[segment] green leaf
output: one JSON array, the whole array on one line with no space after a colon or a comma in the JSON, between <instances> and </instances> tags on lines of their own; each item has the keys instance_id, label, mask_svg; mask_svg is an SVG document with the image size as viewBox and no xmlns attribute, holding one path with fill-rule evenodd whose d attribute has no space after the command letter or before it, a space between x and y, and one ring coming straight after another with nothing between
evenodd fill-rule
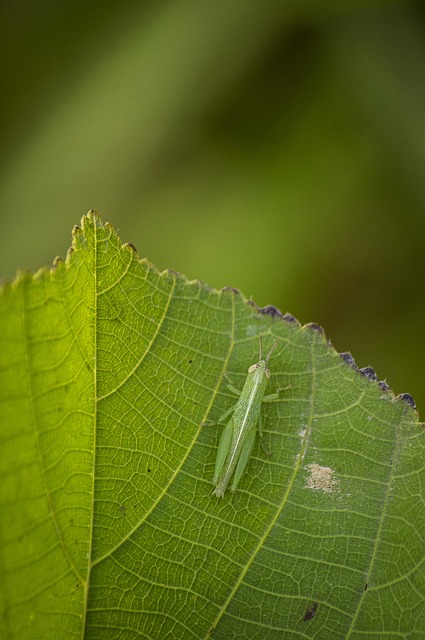
<instances>
[{"instance_id":1,"label":"green leaf","mask_svg":"<svg viewBox=\"0 0 425 640\"><path fill-rule=\"evenodd\" d=\"M111 227L90 212L73 232L73 246L65 260L32 276L23 273L1 293L1 389L1 617L0 637L17 639L86 638L117 639L226 638L423 638L425 633L425 585L424 432L407 394L398 398L367 369L361 375L347 356L342 359L316 325L301 326L272 307L260 310L235 290L216 291L171 271L160 273L128 245L122 245ZM267 348L277 337L282 340L270 361L270 391L286 386L279 400L263 406L264 444L269 456L257 444L237 492L221 500L212 495L212 476L221 426L209 426L235 401L226 384L241 388L249 366L258 360L259 334Z\"/></svg>"}]
</instances>

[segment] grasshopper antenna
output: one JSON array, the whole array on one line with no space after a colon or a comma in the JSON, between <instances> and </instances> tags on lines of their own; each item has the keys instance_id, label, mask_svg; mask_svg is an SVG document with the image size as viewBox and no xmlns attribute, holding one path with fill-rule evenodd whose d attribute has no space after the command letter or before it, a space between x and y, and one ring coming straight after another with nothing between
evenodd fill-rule
<instances>
[{"instance_id":1,"label":"grasshopper antenna","mask_svg":"<svg viewBox=\"0 0 425 640\"><path fill-rule=\"evenodd\" d=\"M281 340L279 338L272 346L270 350L267 355L265 360L266 362L267 363L270 357L270 356L276 347L277 347Z\"/></svg>"}]
</instances>

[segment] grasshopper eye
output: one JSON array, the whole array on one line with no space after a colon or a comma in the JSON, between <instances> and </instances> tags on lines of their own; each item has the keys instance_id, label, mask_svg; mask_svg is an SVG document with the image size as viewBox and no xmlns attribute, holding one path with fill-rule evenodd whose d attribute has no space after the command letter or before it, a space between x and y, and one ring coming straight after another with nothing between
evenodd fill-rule
<instances>
[{"instance_id":1,"label":"grasshopper eye","mask_svg":"<svg viewBox=\"0 0 425 640\"><path fill-rule=\"evenodd\" d=\"M259 364L257 363L252 365L251 365L248 370L248 373L252 373L253 372L258 368Z\"/></svg>"}]
</instances>

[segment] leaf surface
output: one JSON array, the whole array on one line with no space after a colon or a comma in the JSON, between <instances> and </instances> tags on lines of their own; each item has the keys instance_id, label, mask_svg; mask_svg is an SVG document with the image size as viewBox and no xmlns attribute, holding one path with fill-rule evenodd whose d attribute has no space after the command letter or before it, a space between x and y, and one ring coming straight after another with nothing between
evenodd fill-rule
<instances>
[{"instance_id":1,"label":"leaf surface","mask_svg":"<svg viewBox=\"0 0 425 640\"><path fill-rule=\"evenodd\" d=\"M34 275L22 274L1 292L0 374L1 438L1 637L17 639L84 638L90 639L307 638L423 638L425 633L425 584L424 433L408 396L397 398L367 370L361 373L329 345L321 329L314 325L302 326L273 308L260 310L233 289L218 291L169 271L160 273L128 245L122 245L112 228L90 212L73 232L73 246L65 261ZM260 334L267 349L278 337L282 341L271 357L269 393L285 387L278 400L263 406L264 444L269 456L257 445L236 493L221 500L212 496L212 478L221 425L210 426L235 402L227 384L242 388L249 365L257 362Z\"/></svg>"}]
</instances>

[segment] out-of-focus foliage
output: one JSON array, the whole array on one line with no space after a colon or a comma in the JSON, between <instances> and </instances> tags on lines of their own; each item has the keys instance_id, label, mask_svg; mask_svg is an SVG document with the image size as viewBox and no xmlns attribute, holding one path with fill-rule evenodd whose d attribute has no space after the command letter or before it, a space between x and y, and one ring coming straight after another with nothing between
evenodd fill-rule
<instances>
[{"instance_id":1,"label":"out-of-focus foliage","mask_svg":"<svg viewBox=\"0 0 425 640\"><path fill-rule=\"evenodd\" d=\"M360 367L371 363L396 392L411 391L420 405L425 401L421 383L424 354L423 258L425 246L425 17L421 3L380 1L318 2L169 0L160 2L107 2L15 3L3 2L0 29L4 96L0 104L1 151L0 202L0 273L12 278L16 267L36 268L49 263L60 246L66 251L69 227L89 208L95 208L159 267L170 267L217 287L229 284L240 288L262 305L271 303L298 316L301 321L320 321L338 350L351 349Z\"/></svg>"}]
</instances>

